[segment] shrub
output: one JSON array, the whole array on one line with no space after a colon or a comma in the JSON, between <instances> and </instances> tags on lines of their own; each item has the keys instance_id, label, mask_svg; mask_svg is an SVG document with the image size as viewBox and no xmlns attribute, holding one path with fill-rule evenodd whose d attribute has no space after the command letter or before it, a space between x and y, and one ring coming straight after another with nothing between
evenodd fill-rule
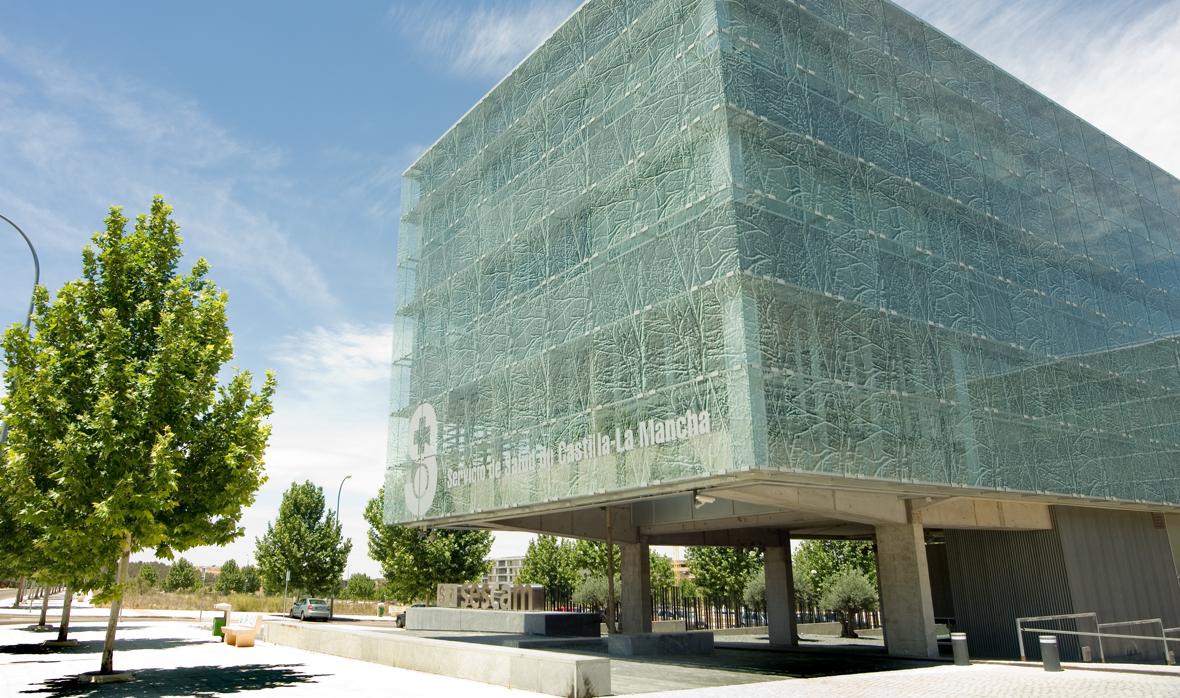
<instances>
[{"instance_id":1,"label":"shrub","mask_svg":"<svg viewBox=\"0 0 1180 698\"><path fill-rule=\"evenodd\" d=\"M846 569L832 579L821 600L822 605L837 612L842 624L842 637L856 639L857 635L852 627L852 619L857 612L876 608L878 600L876 588L864 574L856 570Z\"/></svg>"}]
</instances>

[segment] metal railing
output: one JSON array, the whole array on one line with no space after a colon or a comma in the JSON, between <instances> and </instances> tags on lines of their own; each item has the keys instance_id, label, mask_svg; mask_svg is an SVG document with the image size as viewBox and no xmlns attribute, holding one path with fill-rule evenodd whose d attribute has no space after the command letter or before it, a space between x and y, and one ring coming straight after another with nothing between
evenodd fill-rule
<instances>
[{"instance_id":1,"label":"metal railing","mask_svg":"<svg viewBox=\"0 0 1180 698\"><path fill-rule=\"evenodd\" d=\"M1062 635L1073 637L1096 637L1098 642L1099 658L1101 662L1106 663L1106 655L1103 639L1118 639L1158 641L1162 644L1164 660L1170 665L1175 664L1174 655L1168 646L1169 642L1180 643L1180 638L1167 638L1169 632L1180 631L1180 628L1164 628L1161 618L1099 623L1096 613L1063 614L1020 618L1016 619L1017 634L1021 660L1027 662L1023 633ZM1054 628L1024 627L1025 622L1067 620L1078 619L1092 619L1097 632L1091 632ZM1132 625L1150 625L1158 624L1160 628L1160 635L1136 635L1121 633L1102 632L1103 628Z\"/></svg>"}]
</instances>

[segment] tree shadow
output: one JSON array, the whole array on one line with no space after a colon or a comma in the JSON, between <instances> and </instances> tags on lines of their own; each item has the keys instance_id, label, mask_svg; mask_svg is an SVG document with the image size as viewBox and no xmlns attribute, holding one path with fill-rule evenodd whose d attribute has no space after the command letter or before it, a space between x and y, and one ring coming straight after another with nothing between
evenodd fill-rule
<instances>
[{"instance_id":1,"label":"tree shadow","mask_svg":"<svg viewBox=\"0 0 1180 698\"><path fill-rule=\"evenodd\" d=\"M79 624L71 623L69 627L69 634L91 632L105 632L106 628L106 624ZM47 631L41 630L37 630L33 624L12 628L21 632L25 632L42 634ZM142 629L148 626L119 625L118 630L120 633L125 631ZM58 630L59 625L55 623L51 623L45 627L51 628L54 633Z\"/></svg>"},{"instance_id":2,"label":"tree shadow","mask_svg":"<svg viewBox=\"0 0 1180 698\"><path fill-rule=\"evenodd\" d=\"M51 647L40 643L34 644L23 644L0 646L0 654L23 655L56 654L83 654L100 652L104 644L104 640L80 640L77 645L69 647ZM134 638L130 639L116 639L115 652L148 649L166 649L213 642L212 640L188 640L167 638L163 639L149 638Z\"/></svg>"},{"instance_id":3,"label":"tree shadow","mask_svg":"<svg viewBox=\"0 0 1180 698\"><path fill-rule=\"evenodd\" d=\"M151 669L133 670L134 680L128 683L97 684L81 683L73 676L52 679L26 689L21 693L50 696L56 698L79 697L120 697L125 696L148 697L184 695L211 698L215 696L267 689L312 682L321 675L300 672L301 664L250 664L246 665L216 666L212 665L166 669Z\"/></svg>"}]
</instances>

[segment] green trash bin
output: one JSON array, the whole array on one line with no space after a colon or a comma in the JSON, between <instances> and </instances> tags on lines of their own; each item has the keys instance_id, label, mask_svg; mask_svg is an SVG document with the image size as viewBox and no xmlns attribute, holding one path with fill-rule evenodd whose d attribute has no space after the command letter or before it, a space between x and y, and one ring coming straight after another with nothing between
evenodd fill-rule
<instances>
[{"instance_id":1,"label":"green trash bin","mask_svg":"<svg viewBox=\"0 0 1180 698\"><path fill-rule=\"evenodd\" d=\"M226 619L223 617L215 617L213 620L212 631L214 636L221 638L223 637L222 629L226 624Z\"/></svg>"},{"instance_id":2,"label":"green trash bin","mask_svg":"<svg viewBox=\"0 0 1180 698\"><path fill-rule=\"evenodd\" d=\"M384 604L378 604L377 611L378 609L378 617L382 617L385 615L386 609Z\"/></svg>"}]
</instances>

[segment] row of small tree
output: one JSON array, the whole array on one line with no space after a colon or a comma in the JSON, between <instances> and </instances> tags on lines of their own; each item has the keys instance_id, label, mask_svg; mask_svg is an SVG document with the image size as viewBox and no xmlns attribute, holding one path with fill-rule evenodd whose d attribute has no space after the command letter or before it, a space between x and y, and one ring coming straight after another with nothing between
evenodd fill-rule
<instances>
[{"instance_id":1,"label":"row of small tree","mask_svg":"<svg viewBox=\"0 0 1180 698\"><path fill-rule=\"evenodd\" d=\"M256 390L250 372L238 372L222 383L222 369L235 355L226 315L227 295L208 278L209 265L201 258L186 272L178 271L182 256L180 231L162 197L155 197L148 213L131 222L117 207L111 209L104 228L82 252L82 277L63 285L52 299L45 287L36 288L30 327L12 325L2 337L5 369L2 419L7 439L0 448L0 576L21 576L72 590L96 590L96 599L112 601L100 671L112 673L115 636L131 555L147 548L164 560L195 546L226 544L241 535L240 517L265 479L263 461L275 382L270 373ZM59 637L65 640L71 594L67 594Z\"/></svg>"},{"instance_id":2,"label":"row of small tree","mask_svg":"<svg viewBox=\"0 0 1180 698\"><path fill-rule=\"evenodd\" d=\"M250 565L239 567L234 559L227 560L220 568L219 572L207 587L203 580L201 572L186 559L182 557L169 567L162 577L154 564L141 563L131 581L131 587L140 594L149 593L158 589L168 593L187 592L214 591L219 594L256 593L261 589L261 581L256 567Z\"/></svg>"}]
</instances>

